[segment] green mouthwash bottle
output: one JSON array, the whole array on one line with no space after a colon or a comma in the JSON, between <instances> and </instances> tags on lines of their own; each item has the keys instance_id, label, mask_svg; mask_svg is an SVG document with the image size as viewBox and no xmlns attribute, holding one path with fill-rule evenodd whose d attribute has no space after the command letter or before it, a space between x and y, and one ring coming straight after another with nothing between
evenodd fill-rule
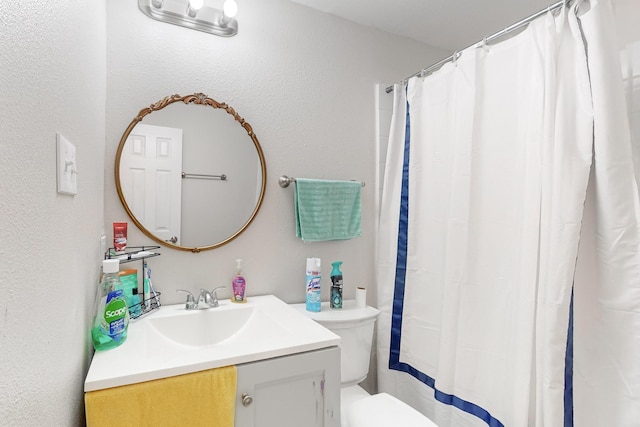
<instances>
[{"instance_id":1,"label":"green mouthwash bottle","mask_svg":"<svg viewBox=\"0 0 640 427\"><path fill-rule=\"evenodd\" d=\"M101 281L98 287L96 316L91 333L94 348L97 350L104 350L114 348L122 344L126 339L130 313L129 313L124 288L119 277L119 259L103 260L103 273Z\"/></svg>"}]
</instances>

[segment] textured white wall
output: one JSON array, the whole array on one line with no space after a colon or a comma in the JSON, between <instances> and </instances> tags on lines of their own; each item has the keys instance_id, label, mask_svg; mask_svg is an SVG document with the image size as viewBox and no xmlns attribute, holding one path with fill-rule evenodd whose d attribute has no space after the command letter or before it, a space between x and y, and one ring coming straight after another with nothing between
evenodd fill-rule
<instances>
[{"instance_id":1,"label":"textured white wall","mask_svg":"<svg viewBox=\"0 0 640 427\"><path fill-rule=\"evenodd\" d=\"M4 1L0 3L0 148L0 237L0 424L10 426L70 426L83 424L83 383L91 352L88 337L88 327L98 272L99 236L103 228L105 85L105 4L100 1L87 2L64 0L45 2L32 0ZM56 132L60 132L76 146L79 175L77 196L73 197L56 193Z\"/></svg>"},{"instance_id":2,"label":"textured white wall","mask_svg":"<svg viewBox=\"0 0 640 427\"><path fill-rule=\"evenodd\" d=\"M244 0L239 3L239 34L231 38L222 38L151 20L137 10L136 1L110 0L107 4L107 165L105 175L105 228L110 229L112 221L128 219L117 197L111 163L122 132L140 109L168 95L202 92L235 108L253 127L264 150L268 171L267 187L264 204L256 219L245 233L221 248L197 254L162 248L162 256L149 261L156 286L162 291L164 303L181 303L184 297L175 293L178 288L196 289L230 283L237 257L243 258L249 296L273 293L288 302L304 301L305 257L320 256L323 262L323 298L327 300L331 261L342 260L345 279L345 298L353 298L356 285L372 287L374 282L375 170L376 83L392 83L445 56L445 52L406 39L393 36L282 0ZM283 174L296 177L363 180L367 183L363 193L363 236L354 240L305 244L295 237L292 188L281 189L276 180ZM137 230L130 230L129 242L133 245L154 243ZM229 287L221 296L229 297Z\"/></svg>"}]
</instances>

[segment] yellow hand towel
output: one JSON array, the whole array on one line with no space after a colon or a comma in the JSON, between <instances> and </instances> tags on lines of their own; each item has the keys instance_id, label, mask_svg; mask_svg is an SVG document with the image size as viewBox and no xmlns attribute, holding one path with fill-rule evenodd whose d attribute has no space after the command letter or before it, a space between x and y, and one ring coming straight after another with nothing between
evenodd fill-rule
<instances>
[{"instance_id":1,"label":"yellow hand towel","mask_svg":"<svg viewBox=\"0 0 640 427\"><path fill-rule=\"evenodd\" d=\"M85 393L86 423L88 427L131 426L175 427L180 426L196 427L201 426L234 427L235 404L237 380L237 370L235 366L224 367L146 382Z\"/></svg>"}]
</instances>

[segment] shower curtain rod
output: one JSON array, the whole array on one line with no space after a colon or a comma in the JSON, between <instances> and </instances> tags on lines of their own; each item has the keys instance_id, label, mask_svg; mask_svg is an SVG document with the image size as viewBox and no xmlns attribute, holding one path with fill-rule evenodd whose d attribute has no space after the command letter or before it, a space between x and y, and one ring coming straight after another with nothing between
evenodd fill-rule
<instances>
[{"instance_id":1,"label":"shower curtain rod","mask_svg":"<svg viewBox=\"0 0 640 427\"><path fill-rule=\"evenodd\" d=\"M520 28L541 16L551 11L554 11L564 5L568 7L572 0L561 0L554 4L498 32L486 37L481 41L475 43L462 50L464 50L475 47L479 47L487 45L491 41ZM422 77L438 69L448 62L453 61L459 57L462 51L456 51L450 56L413 74L401 81L403 82L408 80L413 77L418 76ZM393 85L386 88L386 93L389 93L393 91Z\"/></svg>"}]
</instances>

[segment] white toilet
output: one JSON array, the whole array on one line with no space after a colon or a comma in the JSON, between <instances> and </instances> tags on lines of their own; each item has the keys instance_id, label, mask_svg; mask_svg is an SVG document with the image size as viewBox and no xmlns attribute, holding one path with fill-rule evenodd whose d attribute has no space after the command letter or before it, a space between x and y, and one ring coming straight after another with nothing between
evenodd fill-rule
<instances>
[{"instance_id":1,"label":"white toilet","mask_svg":"<svg viewBox=\"0 0 640 427\"><path fill-rule=\"evenodd\" d=\"M416 410L387 393L380 393L372 396L362 388L358 384L366 378L369 371L369 365L374 327L379 310L372 307L357 308L355 300L344 300L342 309L331 309L328 303L322 303L322 310L318 313L306 311L305 304L294 304L295 308L341 337L341 427L387 427L393 425L408 427L438 427L434 423Z\"/></svg>"}]
</instances>

